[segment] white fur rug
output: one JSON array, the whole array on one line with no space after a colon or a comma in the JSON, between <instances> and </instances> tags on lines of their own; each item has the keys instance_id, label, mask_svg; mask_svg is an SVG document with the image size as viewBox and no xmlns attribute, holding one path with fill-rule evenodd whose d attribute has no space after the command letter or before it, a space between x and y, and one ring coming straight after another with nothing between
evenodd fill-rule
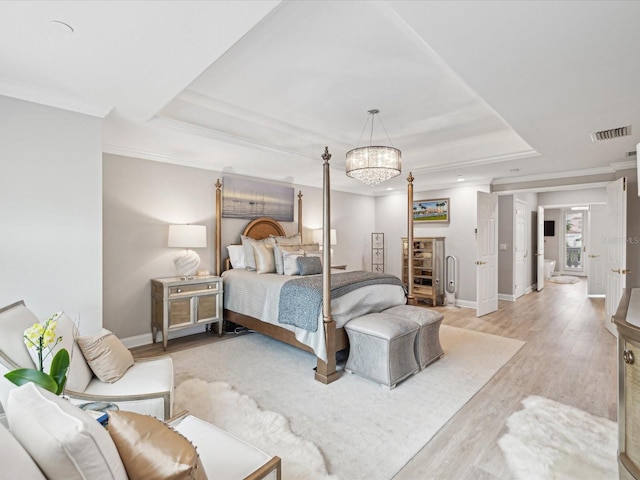
<instances>
[{"instance_id":1,"label":"white fur rug","mask_svg":"<svg viewBox=\"0 0 640 480\"><path fill-rule=\"evenodd\" d=\"M329 473L343 480L360 479L375 480L392 478L495 374L523 345L522 341L442 325L440 334L445 356L422 371L410 377L391 390L356 375L344 375L332 384L324 385L314 380L315 356L259 334L251 334L172 354L176 379L178 408L183 408L207 420L234 415L227 425L230 429L254 416L237 415L219 407L218 399L201 383L188 382L191 378L209 382L227 381L239 392L255 400L261 409L269 411L266 415L258 415L258 423L246 426L249 432L270 429L272 411L284 415L295 435L318 446ZM283 458L283 480L297 478L287 471L289 464L295 464L276 435L267 434L264 443L255 442L263 451ZM304 479L312 478L307 471L312 471L321 478L326 473L321 467L308 469L305 462ZM305 451L315 453L314 449L305 443Z\"/></svg>"},{"instance_id":2,"label":"white fur rug","mask_svg":"<svg viewBox=\"0 0 640 480\"><path fill-rule=\"evenodd\" d=\"M276 451L282 460L283 479L292 480L323 480L336 479L328 474L322 454L316 445L295 435L290 429L288 420L282 415L275 412L262 410L253 399L236 391L226 382L214 382L210 383L197 379L190 379L180 384L176 390L174 400L175 410L188 409L191 414L204 419L262 450Z\"/></svg>"},{"instance_id":3,"label":"white fur rug","mask_svg":"<svg viewBox=\"0 0 640 480\"><path fill-rule=\"evenodd\" d=\"M523 401L524 409L514 413L507 420L508 433L498 440L514 478L521 480L614 480L618 478L617 455L617 424L609 419L594 416L582 410L538 396L530 396Z\"/></svg>"}]
</instances>

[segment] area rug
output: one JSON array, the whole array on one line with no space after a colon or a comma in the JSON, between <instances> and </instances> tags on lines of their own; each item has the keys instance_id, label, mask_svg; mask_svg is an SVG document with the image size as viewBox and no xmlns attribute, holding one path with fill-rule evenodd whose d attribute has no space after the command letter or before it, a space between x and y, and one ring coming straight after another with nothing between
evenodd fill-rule
<instances>
[{"instance_id":1,"label":"area rug","mask_svg":"<svg viewBox=\"0 0 640 480\"><path fill-rule=\"evenodd\" d=\"M559 275L561 276L554 276L546 280L549 282L561 284L574 284L579 282L580 278L579 277L571 276Z\"/></svg>"},{"instance_id":2,"label":"area rug","mask_svg":"<svg viewBox=\"0 0 640 480\"><path fill-rule=\"evenodd\" d=\"M252 334L172 354L177 385L176 396L178 409L182 408L210 421L215 417L216 401L212 395L181 394L190 387L185 381L196 378L208 382L220 381L227 382L240 393L254 399L262 410L279 413L289 420L291 431L297 436L317 446L323 457L328 473L340 479L391 479L424 446L453 415L469 401L524 344L520 341L448 326L441 325L441 342L445 353L444 357L390 390L356 375L345 374L331 385L324 385L314 380L315 356L259 334ZM257 445L267 453L283 457L283 480L289 480L285 465L290 461L277 443ZM268 422L250 427L257 430L268 429Z\"/></svg>"},{"instance_id":3,"label":"area rug","mask_svg":"<svg viewBox=\"0 0 640 480\"><path fill-rule=\"evenodd\" d=\"M206 419L211 423L263 450L277 451L282 460L283 478L290 480L324 480L337 479L328 474L323 456L318 447L311 442L296 435L291 431L288 420L282 415L275 412L262 410L253 399L236 391L227 382L208 382L197 379L190 379L181 383L176 390L174 399L175 411L186 409L195 416Z\"/></svg>"},{"instance_id":4,"label":"area rug","mask_svg":"<svg viewBox=\"0 0 640 480\"><path fill-rule=\"evenodd\" d=\"M499 444L504 454L510 469L516 479L523 480L544 480L548 479L571 480L614 480L618 478L617 455L617 424L609 419L594 416L582 410L538 396L530 396L523 401L524 409L514 413L507 420L508 433L499 440Z\"/></svg>"}]
</instances>

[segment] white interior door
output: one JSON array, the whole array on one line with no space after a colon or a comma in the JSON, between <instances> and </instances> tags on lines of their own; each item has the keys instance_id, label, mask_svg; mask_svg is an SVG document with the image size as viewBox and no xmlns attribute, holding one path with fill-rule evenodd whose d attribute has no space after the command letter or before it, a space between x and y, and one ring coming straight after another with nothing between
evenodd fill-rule
<instances>
[{"instance_id":1,"label":"white interior door","mask_svg":"<svg viewBox=\"0 0 640 480\"><path fill-rule=\"evenodd\" d=\"M607 233L606 227L607 211L606 205L591 204L589 211L589 228L587 250L588 296L605 296L606 288L606 277L605 273L606 263L606 254L605 250Z\"/></svg>"},{"instance_id":2,"label":"white interior door","mask_svg":"<svg viewBox=\"0 0 640 480\"><path fill-rule=\"evenodd\" d=\"M514 243L515 247L514 252L515 257L514 266L514 277L515 281L514 292L514 297L517 298L525 294L526 286L526 261L528 256L527 247L526 215L527 205L524 201L516 199L515 204L515 238Z\"/></svg>"},{"instance_id":3,"label":"white interior door","mask_svg":"<svg viewBox=\"0 0 640 480\"><path fill-rule=\"evenodd\" d=\"M626 183L626 179L624 177L607 185L607 204L606 227L607 234L606 241L606 271L607 277L605 306L607 317L605 324L606 328L616 337L617 333L614 325L610 320L616 310L623 291L626 285Z\"/></svg>"},{"instance_id":4,"label":"white interior door","mask_svg":"<svg viewBox=\"0 0 640 480\"><path fill-rule=\"evenodd\" d=\"M537 231L537 245L536 249L537 263L537 269L536 290L541 291L544 287L544 207L538 206Z\"/></svg>"},{"instance_id":5,"label":"white interior door","mask_svg":"<svg viewBox=\"0 0 640 480\"><path fill-rule=\"evenodd\" d=\"M477 294L477 316L481 316L497 310L498 306L497 284L498 280L497 258L498 244L497 228L498 216L498 196L494 193L477 192L477 220L478 224L476 241L477 245L476 276Z\"/></svg>"}]
</instances>

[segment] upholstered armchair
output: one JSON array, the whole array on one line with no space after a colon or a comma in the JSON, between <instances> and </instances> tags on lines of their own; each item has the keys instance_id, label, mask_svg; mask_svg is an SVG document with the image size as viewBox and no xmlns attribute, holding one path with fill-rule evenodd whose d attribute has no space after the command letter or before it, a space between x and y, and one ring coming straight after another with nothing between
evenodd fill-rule
<instances>
[{"instance_id":1,"label":"upholstered armchair","mask_svg":"<svg viewBox=\"0 0 640 480\"><path fill-rule=\"evenodd\" d=\"M88 414L69 402L30 382L11 390L8 397L8 415L9 433L0 423L0 464L4 465L0 478L19 478L59 480L72 478L128 480L145 480L151 478L166 478L272 480L281 480L281 461L279 457L270 455L221 429L190 415L172 420L169 426L153 417L125 411L109 412L108 430Z\"/></svg>"},{"instance_id":2,"label":"upholstered armchair","mask_svg":"<svg viewBox=\"0 0 640 480\"><path fill-rule=\"evenodd\" d=\"M116 404L120 410L129 411L151 415L162 420L168 419L171 415L174 384L173 364L170 356L144 360L133 361L131 354L111 332L105 331L93 338L77 337L76 327L71 319L62 312L57 319L56 336L62 336L62 340L55 348L66 348L71 358L64 395L74 404L93 402L106 402ZM0 309L0 402L6 413L9 392L16 386L3 376L6 372L19 368L37 368L23 340L23 331L40 321L26 306L23 300ZM88 363L79 346L78 341L83 342L83 347L95 358L90 358Z\"/></svg>"}]
</instances>

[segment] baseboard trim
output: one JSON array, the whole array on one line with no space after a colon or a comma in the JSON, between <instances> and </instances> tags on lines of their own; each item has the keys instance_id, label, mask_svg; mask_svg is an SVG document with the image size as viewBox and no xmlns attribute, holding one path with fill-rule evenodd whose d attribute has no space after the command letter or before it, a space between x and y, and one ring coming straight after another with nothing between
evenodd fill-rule
<instances>
[{"instance_id":1,"label":"baseboard trim","mask_svg":"<svg viewBox=\"0 0 640 480\"><path fill-rule=\"evenodd\" d=\"M121 339L122 343L128 348L132 348L147 345L153 343L152 334L148 333ZM204 332L203 328L207 326L200 325L191 327L169 332L169 340L186 336ZM161 339L161 333L159 333L157 338Z\"/></svg>"},{"instance_id":2,"label":"baseboard trim","mask_svg":"<svg viewBox=\"0 0 640 480\"><path fill-rule=\"evenodd\" d=\"M469 308L475 309L477 305L476 301L471 301L456 299L456 307Z\"/></svg>"},{"instance_id":3,"label":"baseboard trim","mask_svg":"<svg viewBox=\"0 0 640 480\"><path fill-rule=\"evenodd\" d=\"M501 300L506 301L515 302L516 299L514 295L504 294L500 294L499 292L498 297L498 299Z\"/></svg>"}]
</instances>

